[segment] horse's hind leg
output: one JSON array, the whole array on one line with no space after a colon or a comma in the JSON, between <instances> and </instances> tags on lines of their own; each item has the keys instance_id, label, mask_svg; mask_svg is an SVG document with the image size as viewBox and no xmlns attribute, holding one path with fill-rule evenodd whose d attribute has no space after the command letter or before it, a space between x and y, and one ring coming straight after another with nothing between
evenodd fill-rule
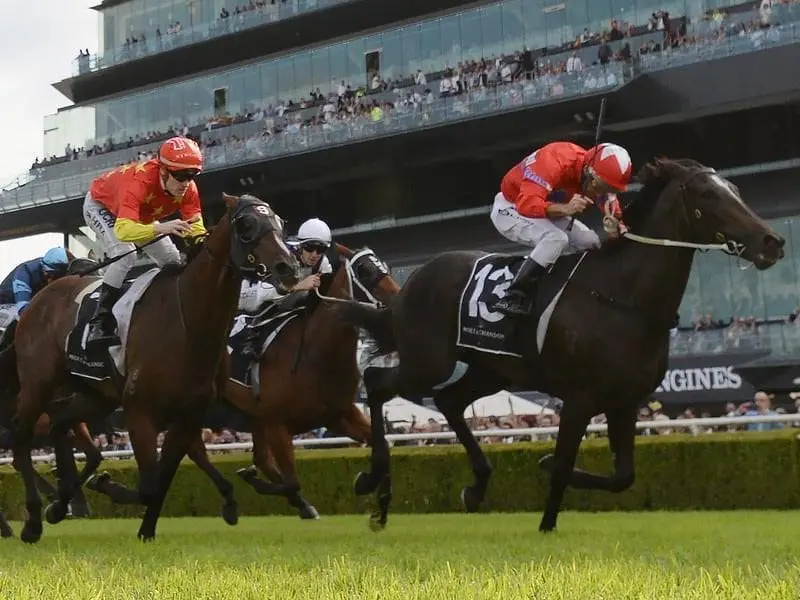
<instances>
[{"instance_id":1,"label":"horse's hind leg","mask_svg":"<svg viewBox=\"0 0 800 600\"><path fill-rule=\"evenodd\" d=\"M466 450L475 479L473 485L463 488L461 498L467 512L476 512L484 500L489 481L493 471L493 466L482 450L467 424L464 417L464 409L477 399L497 391L500 387L493 376L485 372L478 366L471 366L462 379L439 391L434 396L434 402L446 418L452 430Z\"/></svg>"},{"instance_id":2,"label":"horse's hind leg","mask_svg":"<svg viewBox=\"0 0 800 600\"><path fill-rule=\"evenodd\" d=\"M223 518L228 525L235 525L238 523L238 503L235 498L233 485L213 465L209 459L205 446L202 440L201 430L198 430L192 440L187 454L192 461L211 479L220 494L224 500L221 513Z\"/></svg>"},{"instance_id":3,"label":"horse's hind leg","mask_svg":"<svg viewBox=\"0 0 800 600\"><path fill-rule=\"evenodd\" d=\"M22 378L18 402L18 409L14 428L13 457L13 466L22 476L24 482L26 495L26 507L28 516L20 536L23 541L30 543L38 542L42 533L42 502L37 489L36 480L36 475L31 456L32 444L36 424L43 411L42 409L52 397L53 387L40 376L30 378L30 382Z\"/></svg>"},{"instance_id":4,"label":"horse's hind leg","mask_svg":"<svg viewBox=\"0 0 800 600\"><path fill-rule=\"evenodd\" d=\"M614 457L614 473L610 476L595 474L574 467L569 483L575 489L602 490L616 493L624 491L632 486L635 478L634 469L634 450L637 412L635 402L630 406L606 412L608 427L609 444ZM542 458L539 464L542 469L552 474L555 462L554 455L550 454Z\"/></svg>"}]
</instances>

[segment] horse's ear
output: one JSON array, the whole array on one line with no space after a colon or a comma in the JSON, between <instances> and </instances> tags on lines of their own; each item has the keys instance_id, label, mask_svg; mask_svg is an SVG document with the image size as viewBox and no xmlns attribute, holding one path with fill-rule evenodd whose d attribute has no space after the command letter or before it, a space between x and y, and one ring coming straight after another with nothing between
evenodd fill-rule
<instances>
[{"instance_id":1,"label":"horse's ear","mask_svg":"<svg viewBox=\"0 0 800 600\"><path fill-rule=\"evenodd\" d=\"M238 196L231 195L223 192L222 196L225 203L228 209L232 209L238 204L239 198Z\"/></svg>"},{"instance_id":2,"label":"horse's ear","mask_svg":"<svg viewBox=\"0 0 800 600\"><path fill-rule=\"evenodd\" d=\"M642 184L646 184L648 181L657 180L663 176L663 161L661 157L655 157L643 166L636 175L635 180Z\"/></svg>"}]
</instances>

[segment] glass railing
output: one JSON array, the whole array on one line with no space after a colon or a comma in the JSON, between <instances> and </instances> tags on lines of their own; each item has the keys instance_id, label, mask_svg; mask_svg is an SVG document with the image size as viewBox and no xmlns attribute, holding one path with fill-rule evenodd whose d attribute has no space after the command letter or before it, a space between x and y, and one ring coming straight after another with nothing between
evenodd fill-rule
<instances>
[{"instance_id":1,"label":"glass railing","mask_svg":"<svg viewBox=\"0 0 800 600\"><path fill-rule=\"evenodd\" d=\"M489 88L479 88L458 96L384 110L381 116L368 115L311 126L305 126L299 113L289 113L283 118L244 123L214 130L202 137L212 139L217 145L208 145L204 151L208 171L339 145L352 143L371 138L389 136L459 121L479 118L490 114L557 102L621 86L626 79L627 67L624 63L614 63L604 67L593 67L578 75L562 75L548 79L543 78ZM57 180L37 180L0 194L0 212L8 212L76 198L85 193L92 179L109 166L114 166L123 160L115 153L96 157L108 161L105 168ZM318 113L320 108L304 110Z\"/></svg>"},{"instance_id":2,"label":"glass railing","mask_svg":"<svg viewBox=\"0 0 800 600\"><path fill-rule=\"evenodd\" d=\"M178 33L163 33L159 38L153 33L143 41L108 50L94 55L78 56L73 62L73 75L75 76L111 67L122 63L219 37L236 33L270 23L291 18L298 15L353 1L354 0L287 0L268 4L264 7L235 15L231 13L229 17L222 19L218 18L208 23L199 23L183 27Z\"/></svg>"},{"instance_id":3,"label":"glass railing","mask_svg":"<svg viewBox=\"0 0 800 600\"><path fill-rule=\"evenodd\" d=\"M800 23L792 21L739 34L734 31L724 36L708 40L703 43L682 45L676 48L668 48L658 52L645 54L639 57L638 68L643 72L652 72L690 64L738 55L795 43L800 39ZM788 14L800 19L800 12L796 10ZM736 18L731 20L736 23Z\"/></svg>"},{"instance_id":4,"label":"glass railing","mask_svg":"<svg viewBox=\"0 0 800 600\"><path fill-rule=\"evenodd\" d=\"M769 358L776 359L800 357L800 320L792 323L777 320L747 325L731 325L725 328L690 331L679 330L673 333L670 342L670 355L675 356L702 354L715 354L745 352L764 350L770 352Z\"/></svg>"}]
</instances>

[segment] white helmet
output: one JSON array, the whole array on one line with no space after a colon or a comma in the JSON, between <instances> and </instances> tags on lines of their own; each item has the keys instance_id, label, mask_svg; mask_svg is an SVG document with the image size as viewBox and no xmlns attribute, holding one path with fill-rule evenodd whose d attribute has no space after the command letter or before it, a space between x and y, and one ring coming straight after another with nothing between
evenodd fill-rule
<instances>
[{"instance_id":1,"label":"white helmet","mask_svg":"<svg viewBox=\"0 0 800 600\"><path fill-rule=\"evenodd\" d=\"M314 241L322 243L326 246L330 246L332 239L332 235L329 226L323 221L317 218L313 218L302 223L298 231L297 237L300 244L310 241Z\"/></svg>"}]
</instances>

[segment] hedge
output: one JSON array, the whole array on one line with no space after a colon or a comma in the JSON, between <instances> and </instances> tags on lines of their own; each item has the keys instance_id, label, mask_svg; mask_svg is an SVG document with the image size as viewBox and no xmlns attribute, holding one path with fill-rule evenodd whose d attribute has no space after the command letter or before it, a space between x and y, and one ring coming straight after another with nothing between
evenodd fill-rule
<instances>
[{"instance_id":1,"label":"hedge","mask_svg":"<svg viewBox=\"0 0 800 600\"><path fill-rule=\"evenodd\" d=\"M685 435L638 437L636 447L636 482L632 488L620 494L567 490L564 509L585 511L648 510L794 509L800 506L800 437L797 429L774 432L720 433L696 437ZM418 513L461 511L460 490L473 479L464 450L460 445L425 447L399 447L392 449L393 512ZM495 468L484 509L491 511L540 511L543 507L549 481L536 462L554 449L554 442L483 445ZM298 450L296 459L304 496L324 515L362 513L369 509L367 502L355 499L351 485L357 472L368 467L368 449ZM189 460L184 460L174 481L163 512L165 516L218 516L221 502L210 481ZM214 456L215 463L234 484L242 515L296 514L283 498L261 497L234 473L252 462L249 452ZM0 505L9 517L18 519L25 514L21 478L7 466L0 469ZM582 443L578 466L600 472L610 472L612 463L606 439L593 439ZM86 491L94 516L140 516L141 507L112 505L106 496ZM138 480L134 462L109 460L101 468L109 471L114 479L132 484Z\"/></svg>"}]
</instances>

